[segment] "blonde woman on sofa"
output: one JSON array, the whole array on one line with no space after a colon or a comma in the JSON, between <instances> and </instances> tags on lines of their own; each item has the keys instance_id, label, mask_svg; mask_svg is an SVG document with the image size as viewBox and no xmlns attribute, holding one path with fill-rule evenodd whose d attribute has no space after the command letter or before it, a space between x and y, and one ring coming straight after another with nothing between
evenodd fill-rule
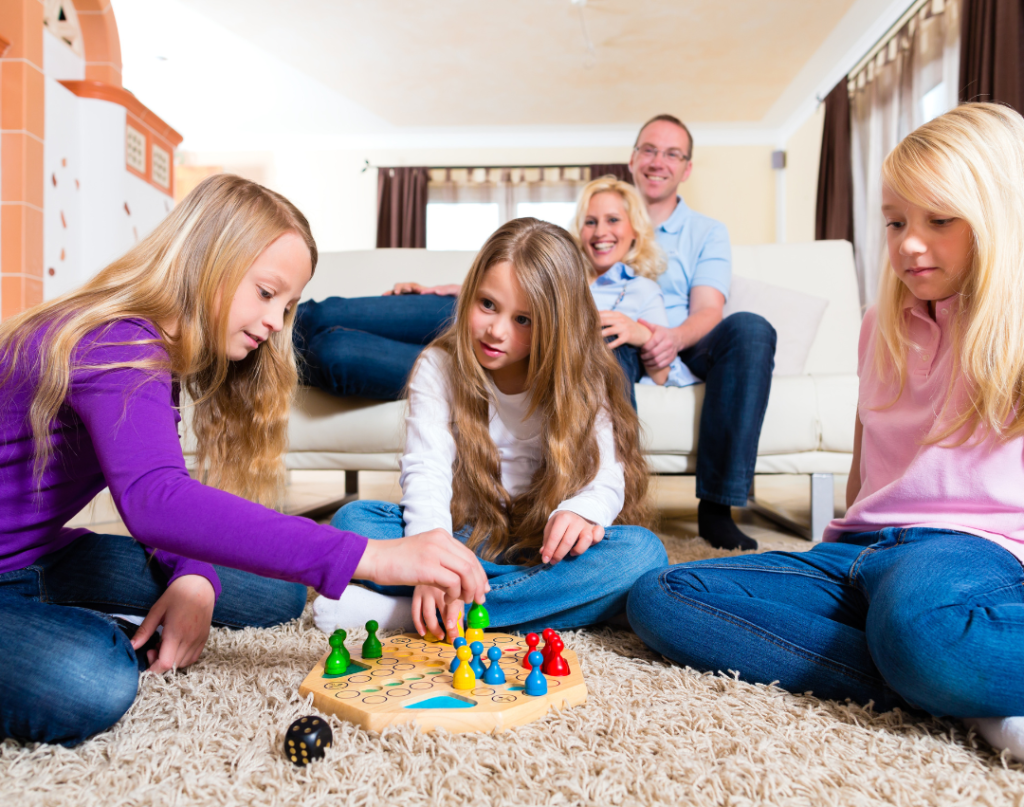
<instances>
[{"instance_id":1,"label":"blonde woman on sofa","mask_svg":"<svg viewBox=\"0 0 1024 807\"><path fill-rule=\"evenodd\" d=\"M668 323L663 292L655 279L666 269L665 257L656 242L649 217L638 193L632 185L608 175L592 181L582 190L571 232L588 262L590 289L599 310L603 335L610 349L623 348L617 358L627 376L631 393L633 383L651 383L663 386L687 386L700 382L676 355L667 368L642 363L639 350L652 336L651 330L639 320L667 327Z\"/></svg>"}]
</instances>

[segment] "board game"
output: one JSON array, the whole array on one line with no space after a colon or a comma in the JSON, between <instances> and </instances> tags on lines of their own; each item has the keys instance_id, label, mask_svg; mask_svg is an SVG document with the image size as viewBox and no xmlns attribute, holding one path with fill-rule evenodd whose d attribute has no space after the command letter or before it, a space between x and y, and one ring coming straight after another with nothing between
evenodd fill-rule
<instances>
[{"instance_id":1,"label":"board game","mask_svg":"<svg viewBox=\"0 0 1024 807\"><path fill-rule=\"evenodd\" d=\"M348 644L351 660L343 675L329 676L325 672L326 653L298 688L302 698L312 694L314 707L374 732L391 725L415 722L424 733L440 727L454 733L499 731L531 722L542 717L552 708L560 709L586 703L587 690L576 655L571 650L563 649L560 655L568 665L568 675L546 676L547 694L538 696L526 695L525 684L529 670L522 664L527 648L524 638L502 633L485 633L483 641L486 650L495 645L503 651L497 663L505 674L506 684L491 685L478 681L472 691L453 688L453 674L448 670L457 652L451 644L428 642L414 634L401 634L381 640L381 657L362 658L357 643Z\"/></svg>"}]
</instances>

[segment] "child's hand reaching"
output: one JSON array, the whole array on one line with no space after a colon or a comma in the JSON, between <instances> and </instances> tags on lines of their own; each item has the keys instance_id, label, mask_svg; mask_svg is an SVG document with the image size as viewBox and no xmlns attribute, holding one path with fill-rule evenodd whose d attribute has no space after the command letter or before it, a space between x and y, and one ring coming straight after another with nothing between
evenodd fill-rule
<instances>
[{"instance_id":1,"label":"child's hand reaching","mask_svg":"<svg viewBox=\"0 0 1024 807\"><path fill-rule=\"evenodd\" d=\"M158 649L147 650L149 670L155 673L161 673L175 668L182 669L198 660L208 637L216 598L214 588L207 578L200 575L183 575L172 582L152 607L130 641L136 651L147 642L159 625L164 627Z\"/></svg>"},{"instance_id":2,"label":"child's hand reaching","mask_svg":"<svg viewBox=\"0 0 1024 807\"><path fill-rule=\"evenodd\" d=\"M490 589L485 573L474 553L442 529L436 529L427 532L392 540L369 540L365 551L355 571L354 578L370 580L383 585L432 586L443 591L446 602L460 601L484 603L486 594Z\"/></svg>"},{"instance_id":3,"label":"child's hand reaching","mask_svg":"<svg viewBox=\"0 0 1024 807\"><path fill-rule=\"evenodd\" d=\"M604 536L604 528L570 511L559 511L550 517L545 527L543 543L541 549L541 558L544 563L556 564L568 554L575 556L580 555L593 545L600 542Z\"/></svg>"},{"instance_id":4,"label":"child's hand reaching","mask_svg":"<svg viewBox=\"0 0 1024 807\"><path fill-rule=\"evenodd\" d=\"M446 603L444 591L436 587L424 585L415 586L412 602L412 619L417 632L422 637L428 629L436 637L440 639L447 638L451 643L458 635L458 625L463 613L464 602L458 599ZM439 609L443 614L444 625L438 624L437 615Z\"/></svg>"}]
</instances>

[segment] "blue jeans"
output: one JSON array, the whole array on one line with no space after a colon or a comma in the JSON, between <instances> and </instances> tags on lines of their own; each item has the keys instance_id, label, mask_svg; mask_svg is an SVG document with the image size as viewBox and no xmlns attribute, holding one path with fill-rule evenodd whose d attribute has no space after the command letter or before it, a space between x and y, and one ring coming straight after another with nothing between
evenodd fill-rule
<instances>
[{"instance_id":1,"label":"blue jeans","mask_svg":"<svg viewBox=\"0 0 1024 807\"><path fill-rule=\"evenodd\" d=\"M763 317L747 312L738 312L725 318L697 343L678 355L694 374L705 381L706 386L700 421L697 450L696 495L700 499L736 507L746 506L753 481L759 437L770 392L776 343L776 331Z\"/></svg>"},{"instance_id":2,"label":"blue jeans","mask_svg":"<svg viewBox=\"0 0 1024 807\"><path fill-rule=\"evenodd\" d=\"M149 561L143 547L129 537L90 534L22 569L0 575L0 739L10 737L21 741L55 743L72 746L116 723L131 705L137 692L139 672L146 667L146 659L137 657L128 637L107 614L116 613L144 615L167 588L159 567ZM277 581L218 566L222 589L213 613L213 625L235 628L273 626L298 617L305 606L307 589L302 585Z\"/></svg>"},{"instance_id":3,"label":"blue jeans","mask_svg":"<svg viewBox=\"0 0 1024 807\"><path fill-rule=\"evenodd\" d=\"M481 561L491 586L486 605L492 626L530 632L550 627L557 630L570 630L608 620L623 612L630 587L642 575L667 563L667 555L659 538L645 528L634 526L606 527L604 539L577 557L567 556L559 564L528 566ZM371 539L396 539L404 536L403 508L387 502L355 501L341 508L331 522L333 527L356 532ZM412 587L380 586L362 581L368 588L394 596L412 596ZM455 537L464 543L468 540L471 529L455 532Z\"/></svg>"},{"instance_id":4,"label":"blue jeans","mask_svg":"<svg viewBox=\"0 0 1024 807\"><path fill-rule=\"evenodd\" d=\"M423 347L443 332L453 320L457 298L437 295L397 295L359 298L331 297L321 302L307 301L298 306L293 328L293 340L297 351L304 361L302 369L303 381L337 396L353 396L379 400L399 400L403 395L410 372Z\"/></svg>"},{"instance_id":5,"label":"blue jeans","mask_svg":"<svg viewBox=\"0 0 1024 807\"><path fill-rule=\"evenodd\" d=\"M822 543L803 553L778 552L692 562L650 572L638 581L629 597L628 618L644 643L676 662L703 671L737 671L743 680L759 683L777 682L785 689L837 700L873 701L878 710L913 707L938 716L975 717L1024 715L1024 570L1014 555L987 539L952 531L924 528L891 528L847 536L842 543Z\"/></svg>"},{"instance_id":6,"label":"blue jeans","mask_svg":"<svg viewBox=\"0 0 1024 807\"><path fill-rule=\"evenodd\" d=\"M379 297L351 298L331 297L321 302L307 301L298 306L293 328L293 342L303 361L301 369L304 383L340 397L351 396L380 400L397 400L403 397L408 377L422 349L445 330L454 319L457 297L432 295L396 295ZM636 366L644 374L634 347L622 346L614 351L628 378L633 378ZM626 389L635 411L637 405L631 381Z\"/></svg>"}]
</instances>

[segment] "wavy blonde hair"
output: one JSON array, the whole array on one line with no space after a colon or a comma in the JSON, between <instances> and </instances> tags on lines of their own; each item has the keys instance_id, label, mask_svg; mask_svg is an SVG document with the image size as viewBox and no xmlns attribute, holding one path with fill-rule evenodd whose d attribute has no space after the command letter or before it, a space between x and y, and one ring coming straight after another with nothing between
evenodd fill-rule
<instances>
[{"instance_id":1,"label":"wavy blonde hair","mask_svg":"<svg viewBox=\"0 0 1024 807\"><path fill-rule=\"evenodd\" d=\"M287 417L297 377L291 332L292 311L286 316L284 326L241 361L230 362L226 357L228 310L242 278L257 257L281 235L293 231L305 241L315 270L318 252L305 216L284 197L249 180L226 174L206 178L144 239L78 289L0 323L0 357L8 367L1 382L7 381L32 335L43 332L38 355L30 357L39 376L30 411L35 453L34 472L37 486L52 455L49 428L68 394L71 375L77 369L137 368L151 373L170 372L193 402L192 428L198 444L196 460L201 481L268 506L279 506L283 494ZM134 318L150 321L160 334L160 340L142 340L133 344L161 344L169 358L96 366L72 362L75 348L86 335L114 322Z\"/></svg>"},{"instance_id":2,"label":"wavy blonde hair","mask_svg":"<svg viewBox=\"0 0 1024 807\"><path fill-rule=\"evenodd\" d=\"M620 197L632 228L635 233L635 240L621 262L631 267L636 275L654 280L666 270L666 259L656 241L654 230L645 206L635 187L608 174L590 182L582 190L571 229L572 236L579 249L583 250L580 234L584 225L591 198L600 193L617 193ZM591 278L594 272L587 261L587 276Z\"/></svg>"},{"instance_id":3,"label":"wavy blonde hair","mask_svg":"<svg viewBox=\"0 0 1024 807\"><path fill-rule=\"evenodd\" d=\"M1024 184L1024 118L1009 107L988 103L966 103L922 126L906 137L886 158L882 171L883 182L902 198L927 210L963 219L970 227L972 235L971 266L963 273L959 309L950 329L954 364L950 385L943 407L949 425L929 443L944 441L967 426L957 444L965 443L978 426L1007 440L1024 434ZM911 299L910 291L893 270L887 254L880 284L877 312L879 335L875 358L879 371L893 379L897 400L906 385L908 351L913 347L903 309ZM950 412L957 380L962 380L966 406Z\"/></svg>"},{"instance_id":4,"label":"wavy blonde hair","mask_svg":"<svg viewBox=\"0 0 1024 807\"><path fill-rule=\"evenodd\" d=\"M586 281L585 261L566 230L530 217L507 222L489 238L475 260L459 295L455 323L432 343L451 357L451 428L456 445L451 512L456 529L472 524L474 530L467 544L487 559L520 557L523 564L539 563L539 557L524 550L541 547L544 528L552 511L594 479L601 463L594 425L601 410L607 411L614 428L616 455L625 470L625 503L615 523L648 525L650 516L647 500L648 469L641 451L638 417L629 402L621 369L601 338L598 313ZM475 356L469 322L483 276L493 264L511 262L516 279L528 299L532 323L527 385L531 395L528 415L541 412L543 455L526 492L513 499L502 485L499 452L489 433L489 408L493 398L491 379Z\"/></svg>"}]
</instances>

